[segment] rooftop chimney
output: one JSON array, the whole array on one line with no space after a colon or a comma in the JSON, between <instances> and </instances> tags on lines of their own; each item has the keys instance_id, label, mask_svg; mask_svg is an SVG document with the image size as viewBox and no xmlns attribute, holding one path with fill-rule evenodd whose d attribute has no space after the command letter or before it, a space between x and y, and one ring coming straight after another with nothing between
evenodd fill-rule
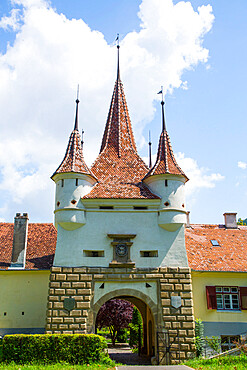
<instances>
[{"instance_id":1,"label":"rooftop chimney","mask_svg":"<svg viewBox=\"0 0 247 370\"><path fill-rule=\"evenodd\" d=\"M188 228L192 227L190 225L190 211L187 211L186 214L186 221L187 221L185 226Z\"/></svg>"},{"instance_id":2,"label":"rooftop chimney","mask_svg":"<svg viewBox=\"0 0 247 370\"><path fill-rule=\"evenodd\" d=\"M237 213L224 213L223 216L224 214L225 223L225 227L228 229L235 229L237 228L237 224L236 217Z\"/></svg>"},{"instance_id":3,"label":"rooftop chimney","mask_svg":"<svg viewBox=\"0 0 247 370\"><path fill-rule=\"evenodd\" d=\"M16 216L14 222L14 227L13 244L12 253L11 264L10 268L15 268L19 269L21 268L25 268L26 252L27 241L28 221L28 214L24 212L22 216L20 213L16 213Z\"/></svg>"}]
</instances>

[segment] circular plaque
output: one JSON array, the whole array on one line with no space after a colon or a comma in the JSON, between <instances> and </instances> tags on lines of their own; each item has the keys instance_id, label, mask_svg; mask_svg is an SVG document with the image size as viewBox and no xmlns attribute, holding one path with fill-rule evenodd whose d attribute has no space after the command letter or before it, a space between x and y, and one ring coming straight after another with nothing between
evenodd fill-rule
<instances>
[{"instance_id":1,"label":"circular plaque","mask_svg":"<svg viewBox=\"0 0 247 370\"><path fill-rule=\"evenodd\" d=\"M122 257L126 256L128 251L128 248L126 244L118 244L116 247L116 252L117 256Z\"/></svg>"}]
</instances>

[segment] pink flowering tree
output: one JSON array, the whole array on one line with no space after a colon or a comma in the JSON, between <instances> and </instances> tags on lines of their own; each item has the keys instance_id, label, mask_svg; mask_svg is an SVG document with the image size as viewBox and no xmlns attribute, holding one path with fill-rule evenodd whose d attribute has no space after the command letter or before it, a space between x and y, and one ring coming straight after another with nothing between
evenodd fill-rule
<instances>
[{"instance_id":1,"label":"pink flowering tree","mask_svg":"<svg viewBox=\"0 0 247 370\"><path fill-rule=\"evenodd\" d=\"M99 311L97 316L96 323L97 328L101 329L101 328L105 327L109 329L112 342L113 345L115 345L117 334L120 329L127 328L132 319L133 309L133 305L127 301L120 299L112 299L103 304Z\"/></svg>"}]
</instances>

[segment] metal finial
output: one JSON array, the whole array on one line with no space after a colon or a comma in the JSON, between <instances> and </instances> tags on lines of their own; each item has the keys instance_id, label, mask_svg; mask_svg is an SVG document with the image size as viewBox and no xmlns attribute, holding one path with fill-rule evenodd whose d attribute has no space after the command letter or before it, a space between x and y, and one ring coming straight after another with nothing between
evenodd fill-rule
<instances>
[{"instance_id":1,"label":"metal finial","mask_svg":"<svg viewBox=\"0 0 247 370\"><path fill-rule=\"evenodd\" d=\"M119 42L119 33L118 33L115 41L117 42L117 79L119 79L120 74L119 59L119 51L120 47Z\"/></svg>"},{"instance_id":2,"label":"metal finial","mask_svg":"<svg viewBox=\"0 0 247 370\"><path fill-rule=\"evenodd\" d=\"M162 132L165 131L166 131L165 119L164 108L164 103L165 105L163 94L163 86L161 86L161 90L157 93L160 94L162 94L162 99L161 103L162 109Z\"/></svg>"},{"instance_id":3,"label":"metal finial","mask_svg":"<svg viewBox=\"0 0 247 370\"><path fill-rule=\"evenodd\" d=\"M151 145L152 145L151 138L151 133L149 129L149 144L148 142L149 146L149 168L153 167L152 166L152 160Z\"/></svg>"},{"instance_id":4,"label":"metal finial","mask_svg":"<svg viewBox=\"0 0 247 370\"><path fill-rule=\"evenodd\" d=\"M81 140L81 144L83 149L84 139L83 141L84 137L84 130L82 128Z\"/></svg>"},{"instance_id":5,"label":"metal finial","mask_svg":"<svg viewBox=\"0 0 247 370\"><path fill-rule=\"evenodd\" d=\"M79 100L79 85L78 83L77 92L76 107L75 123L74 130L78 130L78 105L80 101Z\"/></svg>"}]
</instances>

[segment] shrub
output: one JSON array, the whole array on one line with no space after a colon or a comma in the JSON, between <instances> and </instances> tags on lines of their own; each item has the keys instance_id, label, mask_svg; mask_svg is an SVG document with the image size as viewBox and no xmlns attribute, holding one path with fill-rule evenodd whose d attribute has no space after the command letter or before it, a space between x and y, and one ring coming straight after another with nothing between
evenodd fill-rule
<instances>
[{"instance_id":1,"label":"shrub","mask_svg":"<svg viewBox=\"0 0 247 370\"><path fill-rule=\"evenodd\" d=\"M119 343L126 343L128 338L128 332L127 328L123 328L123 329L118 330L116 340Z\"/></svg>"},{"instance_id":2,"label":"shrub","mask_svg":"<svg viewBox=\"0 0 247 370\"><path fill-rule=\"evenodd\" d=\"M221 338L216 336L209 337L207 337L205 338L208 345L214 352L219 353L220 353L221 349Z\"/></svg>"},{"instance_id":3,"label":"shrub","mask_svg":"<svg viewBox=\"0 0 247 370\"><path fill-rule=\"evenodd\" d=\"M38 335L6 335L3 340L3 360L7 363L14 361L16 363L54 363L63 361L74 364L78 364L98 362L105 362L109 361L109 357L105 350L107 346L106 340L102 337L92 334L89 335L79 334L72 335L68 334L55 334L51 335L43 334Z\"/></svg>"},{"instance_id":4,"label":"shrub","mask_svg":"<svg viewBox=\"0 0 247 370\"><path fill-rule=\"evenodd\" d=\"M129 325L130 333L129 345L133 348L138 346L139 340L139 328L140 326L141 334L140 332L141 340L141 344L142 346L143 338L143 326L142 317L139 311L136 307L134 307L132 319L132 321Z\"/></svg>"},{"instance_id":5,"label":"shrub","mask_svg":"<svg viewBox=\"0 0 247 370\"><path fill-rule=\"evenodd\" d=\"M195 322L195 338L196 356L198 357L202 355L204 339L203 337L204 333L204 327L203 323L201 319L196 319Z\"/></svg>"}]
</instances>

